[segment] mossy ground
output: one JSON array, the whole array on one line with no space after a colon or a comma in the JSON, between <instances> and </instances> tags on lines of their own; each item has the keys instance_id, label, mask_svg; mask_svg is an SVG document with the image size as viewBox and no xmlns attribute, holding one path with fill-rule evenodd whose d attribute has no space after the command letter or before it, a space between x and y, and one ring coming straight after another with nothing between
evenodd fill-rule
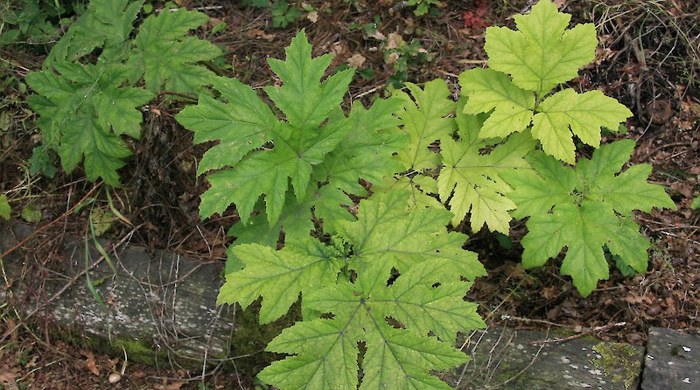
<instances>
[{"instance_id":1,"label":"mossy ground","mask_svg":"<svg viewBox=\"0 0 700 390\"><path fill-rule=\"evenodd\" d=\"M629 344L613 342L601 342L593 347L594 351L601 355L601 359L592 359L592 364L596 367L603 370L612 377L615 383L624 383L626 389L632 389L633 384L638 380L642 365L642 361L638 359L639 354L635 347Z\"/></svg>"}]
</instances>

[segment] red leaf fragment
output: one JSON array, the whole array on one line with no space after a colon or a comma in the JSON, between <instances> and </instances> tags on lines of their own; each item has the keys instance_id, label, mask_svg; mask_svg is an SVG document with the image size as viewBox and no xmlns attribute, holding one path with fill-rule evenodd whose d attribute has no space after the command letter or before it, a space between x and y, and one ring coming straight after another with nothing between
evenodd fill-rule
<instances>
[{"instance_id":1,"label":"red leaf fragment","mask_svg":"<svg viewBox=\"0 0 700 390\"><path fill-rule=\"evenodd\" d=\"M484 18L488 14L488 9L486 5L486 2L482 0L478 0L476 9L464 12L463 15L464 27L475 30L482 30L491 25L491 22L490 22Z\"/></svg>"}]
</instances>

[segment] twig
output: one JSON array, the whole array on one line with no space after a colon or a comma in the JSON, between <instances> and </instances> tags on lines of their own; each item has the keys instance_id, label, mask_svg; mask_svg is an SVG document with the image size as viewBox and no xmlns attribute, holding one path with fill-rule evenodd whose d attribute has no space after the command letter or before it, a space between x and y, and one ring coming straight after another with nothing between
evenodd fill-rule
<instances>
[{"instance_id":1,"label":"twig","mask_svg":"<svg viewBox=\"0 0 700 390\"><path fill-rule=\"evenodd\" d=\"M26 320L30 318L38 312L57 299L78 281L84 275L98 266L106 257L101 256L93 262L89 267L87 267L73 277L59 290L55 293L44 303L39 305L30 311L22 318L20 323L16 325L10 330L6 331L0 341L4 341L4 339L10 335L20 327L24 322ZM131 238L138 227L137 227L118 242L110 248L113 251Z\"/></svg>"},{"instance_id":2,"label":"twig","mask_svg":"<svg viewBox=\"0 0 700 390\"><path fill-rule=\"evenodd\" d=\"M617 327L621 327L626 325L626 322L617 322L619 323L614 323L596 327L584 330L577 334L563 338L549 339L538 341L533 341L532 344L535 345L544 345L550 343L560 343L568 341L582 337L589 334L606 330L610 328Z\"/></svg>"},{"instance_id":3,"label":"twig","mask_svg":"<svg viewBox=\"0 0 700 390\"><path fill-rule=\"evenodd\" d=\"M0 258L4 258L25 244L32 239L39 233L58 222L67 217L77 208L83 205L83 202L94 193L96 189L100 188L100 185L94 185L87 194L86 194L72 207L61 215L50 222L38 228L34 231L27 237L12 247L1 254L0 253Z\"/></svg>"}]
</instances>

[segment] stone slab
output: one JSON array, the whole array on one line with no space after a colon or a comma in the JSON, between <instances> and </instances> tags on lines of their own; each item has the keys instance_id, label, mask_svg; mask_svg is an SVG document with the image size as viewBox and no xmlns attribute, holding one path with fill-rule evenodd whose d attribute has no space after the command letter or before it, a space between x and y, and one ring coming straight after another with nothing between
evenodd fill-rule
<instances>
[{"instance_id":1,"label":"stone slab","mask_svg":"<svg viewBox=\"0 0 700 390\"><path fill-rule=\"evenodd\" d=\"M532 331L520 331L509 329L492 329L485 331L475 332L466 343L463 350L474 358L458 371L458 378L449 381L457 389L482 389L486 388L535 390L572 389L629 390L638 388L639 380L644 353L643 347L626 344L605 342L589 337L574 338L563 342L555 341L566 337Z\"/></svg>"},{"instance_id":2,"label":"stone slab","mask_svg":"<svg viewBox=\"0 0 700 390\"><path fill-rule=\"evenodd\" d=\"M191 259L169 251L146 252L144 248L136 246L126 246L108 253L113 269L107 261L102 261L89 272L91 282L103 302L96 299L88 287L85 271L87 264L91 264L101 257L91 239L73 239L62 243L60 253L54 254L62 258L50 263L60 265L39 289L26 274L25 261L36 261L40 263L40 259L28 260L26 256L38 256L32 250L16 252L2 260L11 280L15 306L23 313L36 312L35 316L87 337L97 337L111 342L119 350L137 346L141 353L152 353L154 357L166 357L183 362L191 361L199 366L204 359L213 362L227 355L234 321L228 307L217 307L215 303L219 288L223 283L223 263ZM20 224L0 229L0 253L32 232L27 226ZM66 286L77 274L77 280L54 301L46 304L47 299ZM0 303L9 296L6 285L0 288ZM102 242L104 248L110 248L108 243ZM41 296L36 296L36 291L42 291Z\"/></svg>"},{"instance_id":3,"label":"stone slab","mask_svg":"<svg viewBox=\"0 0 700 390\"><path fill-rule=\"evenodd\" d=\"M700 334L684 333L673 329L651 328L648 335L648 342L645 360L645 365L641 387L644 390L655 390L700 389Z\"/></svg>"}]
</instances>

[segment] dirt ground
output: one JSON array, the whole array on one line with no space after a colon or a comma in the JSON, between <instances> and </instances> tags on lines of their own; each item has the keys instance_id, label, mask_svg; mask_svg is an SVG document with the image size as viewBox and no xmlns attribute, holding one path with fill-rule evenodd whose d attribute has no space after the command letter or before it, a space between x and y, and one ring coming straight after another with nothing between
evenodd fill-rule
<instances>
[{"instance_id":1,"label":"dirt ground","mask_svg":"<svg viewBox=\"0 0 700 390\"><path fill-rule=\"evenodd\" d=\"M568 278L560 276L555 260L542 269L524 271L518 262L522 250L519 241L525 232L524 222L514 222L510 239L498 238L488 232L471 232L467 248L479 253L490 274L478 280L468 298L480 304L480 312L490 325L534 329L559 328L604 339L643 345L649 326L700 329L700 211L689 208L692 199L700 194L700 5L699 1L653 0L595 0L586 2L558 1L575 23L595 22L600 42L596 60L569 84L582 90L599 89L623 102L635 114L627 123L628 133L608 136L603 142L626 138L638 141L631 163L650 163L654 168L650 181L664 185L679 209L637 214L637 220L652 242L648 273L627 278L612 267L610 279L602 283L586 300L578 295ZM455 89L459 72L484 64L483 33L487 25L513 25L512 14L528 10L527 0L466 1L442 1L442 6L419 18L405 2L389 0L306 1L299 19L285 28L273 28L271 10L245 7L236 1L193 0L176 3L209 14L212 23L199 33L226 49L223 71L255 87L267 84L273 78L265 59L279 58L298 29L305 28L317 54L334 53L333 66L360 65L360 70L351 86L350 96L368 101L407 80L418 84L442 76ZM167 248L204 259L225 259L225 247L232 241L224 233L236 216L232 213L200 221L197 211L198 198L207 185L195 176L193 165L180 163L200 159L204 148L192 145L192 135L172 119L179 109L162 99L145 111L143 139L133 144L134 156L121 172L124 187L112 192L112 203L132 224L113 224L106 236L116 239L131 234L133 243L152 248ZM181 389L255 388L252 374L224 367L206 371L148 367L124 361L124 356L109 356L66 344L51 334L49 323L25 321L8 307L0 304L0 389L124 388ZM31 202L41 213L37 250L46 251L45 261L29 265L39 276L61 268L50 255L64 235L83 235L86 231L88 211L74 207L83 199L92 198L104 206L108 202L104 189L86 181L80 169L70 175L59 172L54 179L28 176L26 162L39 139L21 80L29 72L40 68L46 45L18 44L0 47L0 77L3 89L0 106L0 183L13 204L14 218ZM407 43L397 62L386 47L400 39ZM18 284L41 290L41 278L3 282ZM221 21L227 23L224 30L212 35L209 30Z\"/></svg>"}]
</instances>

